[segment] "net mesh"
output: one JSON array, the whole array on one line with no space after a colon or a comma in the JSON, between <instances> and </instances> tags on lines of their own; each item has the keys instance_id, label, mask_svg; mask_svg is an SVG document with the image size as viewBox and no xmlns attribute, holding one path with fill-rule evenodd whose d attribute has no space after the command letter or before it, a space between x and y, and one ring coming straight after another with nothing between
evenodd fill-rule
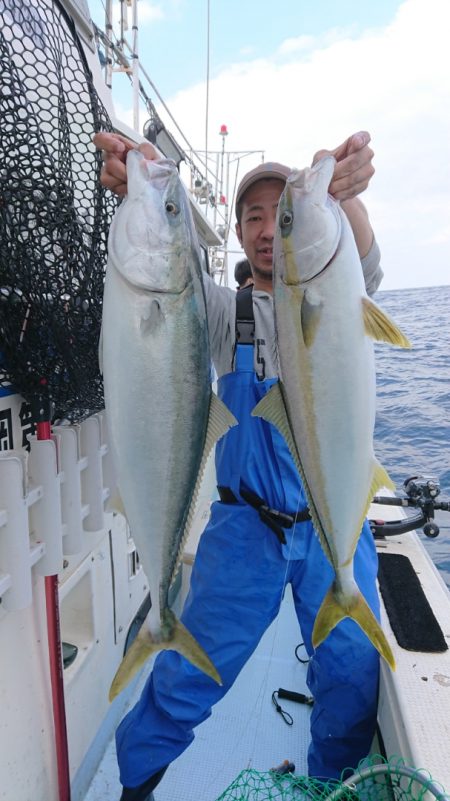
<instances>
[{"instance_id":1,"label":"net mesh","mask_svg":"<svg viewBox=\"0 0 450 801\"><path fill-rule=\"evenodd\" d=\"M111 122L98 96L72 21L56 0L42 0L37 4L27 4L20 0L0 0L0 68L2 76L0 94L0 341L1 361L0 386L10 384L30 402L51 409L50 417L78 420L103 407L103 390L97 357L109 225L117 201L99 185L101 158L91 142L94 132L112 129Z\"/></svg>"},{"instance_id":2,"label":"net mesh","mask_svg":"<svg viewBox=\"0 0 450 801\"><path fill-rule=\"evenodd\" d=\"M344 781L321 782L315 779L290 773L280 774L274 771L260 772L253 770L244 770L216 801L303 801L382 801L421 801L425 798L435 797L441 801L450 801L450 797L441 786L436 783L427 772L408 766L402 758L392 756L388 761L377 754L367 759L363 760L353 775Z\"/></svg>"}]
</instances>

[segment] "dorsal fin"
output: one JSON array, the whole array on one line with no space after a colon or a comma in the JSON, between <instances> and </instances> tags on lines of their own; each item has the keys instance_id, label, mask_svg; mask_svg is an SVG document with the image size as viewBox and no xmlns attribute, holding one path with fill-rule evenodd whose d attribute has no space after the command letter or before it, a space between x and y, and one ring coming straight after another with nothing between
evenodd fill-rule
<instances>
[{"instance_id":1,"label":"dorsal fin","mask_svg":"<svg viewBox=\"0 0 450 801\"><path fill-rule=\"evenodd\" d=\"M378 341L383 341L405 348L411 348L411 344L408 339L388 316L381 309L381 308L368 297L363 297L362 301L364 325L365 331L367 335Z\"/></svg>"}]
</instances>

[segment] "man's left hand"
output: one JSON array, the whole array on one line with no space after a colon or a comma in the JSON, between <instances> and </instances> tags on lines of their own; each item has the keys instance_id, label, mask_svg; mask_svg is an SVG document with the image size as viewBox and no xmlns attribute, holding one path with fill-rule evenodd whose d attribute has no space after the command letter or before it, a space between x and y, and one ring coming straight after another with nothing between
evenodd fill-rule
<instances>
[{"instance_id":1,"label":"man's left hand","mask_svg":"<svg viewBox=\"0 0 450 801\"><path fill-rule=\"evenodd\" d=\"M369 146L370 140L370 134L364 130L352 135L334 150L321 150L316 153L313 159L313 164L326 155L332 155L336 160L335 170L329 188L329 193L338 200L344 201L355 197L366 189L375 171L372 162L374 152Z\"/></svg>"}]
</instances>

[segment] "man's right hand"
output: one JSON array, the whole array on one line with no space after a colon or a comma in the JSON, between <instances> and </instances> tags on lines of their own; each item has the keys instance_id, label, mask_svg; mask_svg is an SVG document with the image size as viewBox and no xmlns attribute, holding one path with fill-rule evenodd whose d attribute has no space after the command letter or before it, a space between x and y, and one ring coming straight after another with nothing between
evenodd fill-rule
<instances>
[{"instance_id":1,"label":"man's right hand","mask_svg":"<svg viewBox=\"0 0 450 801\"><path fill-rule=\"evenodd\" d=\"M123 197L127 192L127 180L126 161L127 153L132 149L138 149L147 159L152 160L164 157L159 150L149 142L145 142L138 146L135 142L119 134L105 132L101 132L94 135L93 142L97 149L102 150L103 164L100 177L100 181L103 186L109 189L120 197Z\"/></svg>"}]
</instances>

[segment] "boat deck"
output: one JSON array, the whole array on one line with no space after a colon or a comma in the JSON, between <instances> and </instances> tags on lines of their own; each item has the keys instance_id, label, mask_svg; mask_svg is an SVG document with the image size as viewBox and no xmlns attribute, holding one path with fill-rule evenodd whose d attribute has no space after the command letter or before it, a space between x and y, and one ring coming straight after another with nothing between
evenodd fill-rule
<instances>
[{"instance_id":1,"label":"boat deck","mask_svg":"<svg viewBox=\"0 0 450 801\"><path fill-rule=\"evenodd\" d=\"M292 727L286 724L272 703L272 693L280 687L307 694L306 679L306 665L299 662L295 655L295 648L301 641L290 589L288 588L278 617L266 632L254 654L225 698L214 708L212 716L197 728L195 741L170 767L155 794L156 801L215 801L243 770L250 767L260 771L266 771L287 759L295 764L297 773L306 773L306 755L309 742L309 727L310 707L282 699L281 704L292 716L294 720ZM121 791L116 760L114 739L109 745L84 801L118 801ZM136 687L131 703L136 702L149 668Z\"/></svg>"},{"instance_id":2,"label":"boat deck","mask_svg":"<svg viewBox=\"0 0 450 801\"><path fill-rule=\"evenodd\" d=\"M291 590L288 586L279 616L265 634L252 657L225 698L214 708L212 716L197 729L195 741L170 767L155 794L157 801L216 801L243 769L266 771L287 759L294 763L298 774L307 774L306 758L309 741L310 707L283 700L280 705L292 715L295 724L288 726L272 704L272 693L281 687L307 694L306 679L307 666L297 660L294 649L302 640L293 605ZM423 653L399 648L382 603L382 624L395 654L398 669L393 673L383 662L379 709L379 722L387 755L402 756L408 764L425 769L445 790L450 787L450 769L447 757L450 713L450 650L439 653ZM448 590L416 534L409 533L377 542L379 553L401 553L409 558L440 624L445 639L450 642L450 597ZM84 801L118 801L121 792L113 738L109 744ZM187 546L179 604L186 595L190 569L209 504L206 500L199 508ZM402 515L396 507L372 507L368 516L395 519ZM136 684L130 703L135 704L151 666L150 662Z\"/></svg>"}]
</instances>

